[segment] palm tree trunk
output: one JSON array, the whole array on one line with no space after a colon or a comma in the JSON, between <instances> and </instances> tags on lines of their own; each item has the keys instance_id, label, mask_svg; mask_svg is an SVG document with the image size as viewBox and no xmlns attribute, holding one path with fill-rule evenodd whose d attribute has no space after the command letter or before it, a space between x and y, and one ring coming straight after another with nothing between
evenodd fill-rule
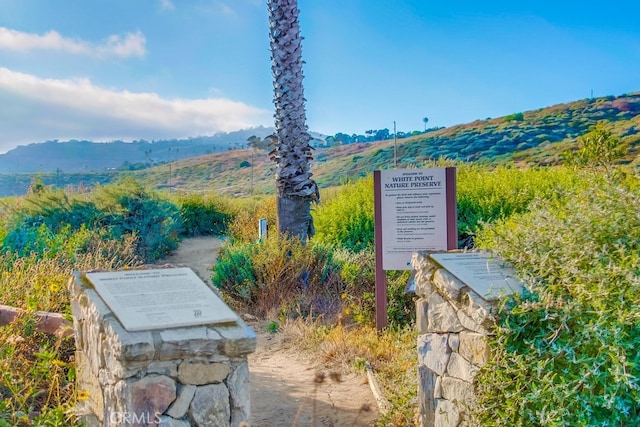
<instances>
[{"instance_id":1,"label":"palm tree trunk","mask_svg":"<svg viewBox=\"0 0 640 427\"><path fill-rule=\"evenodd\" d=\"M311 202L320 200L316 182L311 178L310 163L312 156L310 142L311 138L306 123L305 102L302 81L303 80L300 30L299 28L297 0L267 0L270 25L270 40L272 64L272 73L274 80L275 132L273 136L274 148L269 155L276 164L276 180L278 228L281 233L298 237L305 241L315 233L310 212Z\"/></svg>"}]
</instances>

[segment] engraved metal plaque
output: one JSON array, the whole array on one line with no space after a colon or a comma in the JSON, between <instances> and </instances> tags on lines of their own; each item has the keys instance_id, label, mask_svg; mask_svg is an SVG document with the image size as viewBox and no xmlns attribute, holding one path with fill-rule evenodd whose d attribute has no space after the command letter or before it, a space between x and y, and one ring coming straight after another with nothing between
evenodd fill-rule
<instances>
[{"instance_id":1,"label":"engraved metal plaque","mask_svg":"<svg viewBox=\"0 0 640 427\"><path fill-rule=\"evenodd\" d=\"M490 299L496 298L501 294L521 293L523 289L523 283L516 277L516 273L512 266L494 257L491 253L485 252L469 252L467 253L435 253L430 255L431 259L455 276L462 282L471 288L479 295L485 298Z\"/></svg>"},{"instance_id":2,"label":"engraved metal plaque","mask_svg":"<svg viewBox=\"0 0 640 427\"><path fill-rule=\"evenodd\" d=\"M133 270L110 272L99 272L87 273L86 277L91 281L97 292L127 331L137 331L172 328L207 324L237 322L238 317L190 268L169 268L167 269Z\"/></svg>"}]
</instances>

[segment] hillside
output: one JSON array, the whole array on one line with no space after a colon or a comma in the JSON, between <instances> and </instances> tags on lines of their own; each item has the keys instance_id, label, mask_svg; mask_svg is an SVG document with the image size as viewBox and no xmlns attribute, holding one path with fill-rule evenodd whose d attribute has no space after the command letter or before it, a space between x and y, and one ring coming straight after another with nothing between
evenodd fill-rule
<instances>
[{"instance_id":1,"label":"hillside","mask_svg":"<svg viewBox=\"0 0 640 427\"><path fill-rule=\"evenodd\" d=\"M584 100L496 118L441 129L397 141L398 167L418 166L430 159L446 158L493 163L513 162L522 165L548 165L562 162L561 153L576 143L576 138L586 133L597 121L604 121L616 136L620 137L627 149L626 163L638 164L640 145L640 92L631 94ZM253 173L253 191L260 193L274 192L272 166L265 152L256 153L252 161L250 149L228 152L172 163L172 187L177 189L198 190L215 190L225 194L248 194L251 190L251 177ZM338 185L347 180L364 176L374 170L394 167L394 140L377 142L349 144L315 149L312 170L320 187ZM169 184L169 167L164 166L135 173L157 187Z\"/></svg>"},{"instance_id":2,"label":"hillside","mask_svg":"<svg viewBox=\"0 0 640 427\"><path fill-rule=\"evenodd\" d=\"M547 165L562 162L561 153L574 145L577 138L585 133L598 121L604 121L609 129L622 140L627 150L626 163L640 164L638 154L640 147L640 91L636 93L582 100L570 103L444 128L397 140L397 167L417 166L430 159L445 158L492 163L511 162L520 165L534 164ZM138 170L90 172L85 168L83 172L71 173L61 168L56 171L39 175L45 184L70 185L87 185L109 182L124 174L130 174L158 188L169 188L173 190L206 191L213 190L224 194L243 195L253 193L270 193L274 192L272 164L264 150L237 149L207 154L202 153L188 154L198 151L188 144L186 148L171 145L171 149L178 160L172 161ZM320 187L338 185L346 180L364 176L374 170L394 167L394 140L376 142L350 144L315 149L312 170ZM33 175L15 174L0 175L0 196L25 193Z\"/></svg>"}]
</instances>

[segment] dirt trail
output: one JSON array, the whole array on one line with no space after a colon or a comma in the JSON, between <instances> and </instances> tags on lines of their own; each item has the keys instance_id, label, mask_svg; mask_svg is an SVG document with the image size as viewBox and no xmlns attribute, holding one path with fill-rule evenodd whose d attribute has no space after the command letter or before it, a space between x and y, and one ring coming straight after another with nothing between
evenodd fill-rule
<instances>
[{"instance_id":1,"label":"dirt trail","mask_svg":"<svg viewBox=\"0 0 640 427\"><path fill-rule=\"evenodd\" d=\"M364 375L342 373L338 384L327 377L322 384L315 384L316 372L329 373L317 363L299 352L282 336L268 332L263 321L247 321L257 334L257 345L256 352L249 356L249 362L251 393L251 426L256 427L305 426L372 426L378 415L376 402ZM210 237L184 239L176 252L162 261L166 263L191 267L205 282L210 283L211 270L222 242L218 239ZM363 405L369 405L371 412L359 412Z\"/></svg>"}]
</instances>

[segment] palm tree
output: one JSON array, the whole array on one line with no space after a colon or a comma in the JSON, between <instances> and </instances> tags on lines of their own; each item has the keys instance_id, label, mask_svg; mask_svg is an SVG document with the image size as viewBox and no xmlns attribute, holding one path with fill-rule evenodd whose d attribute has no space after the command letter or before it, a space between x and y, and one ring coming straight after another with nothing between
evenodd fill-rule
<instances>
[{"instance_id":1,"label":"palm tree","mask_svg":"<svg viewBox=\"0 0 640 427\"><path fill-rule=\"evenodd\" d=\"M429 120L428 117L423 117L424 127L426 133L426 129L427 129L426 127Z\"/></svg>"},{"instance_id":2,"label":"palm tree","mask_svg":"<svg viewBox=\"0 0 640 427\"><path fill-rule=\"evenodd\" d=\"M298 237L305 241L314 234L313 221L311 215L311 202L319 200L318 188L310 172L310 163L312 156L310 142L312 138L309 134L306 122L305 102L302 82L303 78L301 50L301 39L299 26L297 0L266 0L269 13L272 72L274 81L275 131L273 136L274 148L269 155L276 164L276 186L278 229L282 233Z\"/></svg>"}]
</instances>

